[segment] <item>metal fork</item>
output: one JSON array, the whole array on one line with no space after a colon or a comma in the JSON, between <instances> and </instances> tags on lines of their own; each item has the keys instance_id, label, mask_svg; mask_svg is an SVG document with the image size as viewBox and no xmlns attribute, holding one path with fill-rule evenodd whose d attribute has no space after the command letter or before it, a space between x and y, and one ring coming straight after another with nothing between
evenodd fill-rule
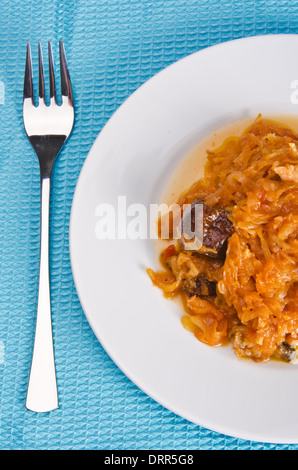
<instances>
[{"instance_id":1,"label":"metal fork","mask_svg":"<svg viewBox=\"0 0 298 470\"><path fill-rule=\"evenodd\" d=\"M27 50L23 99L23 117L26 134L36 153L39 161L40 169L41 199L40 250L40 260L38 302L34 345L31 369L27 393L26 408L38 412L47 412L58 408L58 398L54 358L51 313L49 267L49 208L51 176L55 159L71 132L74 120L73 96L63 43L59 41L62 105L57 103L51 42L48 43L49 74L50 88L50 105L46 106L44 74L41 45L39 41L38 46L39 70L39 95L38 106L34 106L34 100L32 66L30 44L27 44Z\"/></svg>"}]
</instances>

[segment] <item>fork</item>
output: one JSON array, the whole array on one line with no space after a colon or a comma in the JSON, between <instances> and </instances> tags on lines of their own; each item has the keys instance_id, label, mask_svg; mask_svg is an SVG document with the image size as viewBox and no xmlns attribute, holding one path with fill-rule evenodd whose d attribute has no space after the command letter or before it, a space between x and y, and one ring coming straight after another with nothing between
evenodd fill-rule
<instances>
[{"instance_id":1,"label":"fork","mask_svg":"<svg viewBox=\"0 0 298 470\"><path fill-rule=\"evenodd\" d=\"M51 178L52 171L55 159L71 132L74 120L74 112L73 97L69 73L63 44L61 40L59 44L60 66L60 74L62 103L58 106L55 82L52 49L51 42L48 43L50 105L46 104L44 72L41 43L38 43L39 83L39 93L38 106L34 106L34 99L32 65L30 43L27 47L23 97L23 118L26 134L38 157L40 169L41 205L40 244L40 261L39 276L38 299L35 336L31 368L26 399L26 409L37 412L47 412L59 408L54 356L51 314L50 285L49 272L49 209Z\"/></svg>"}]
</instances>

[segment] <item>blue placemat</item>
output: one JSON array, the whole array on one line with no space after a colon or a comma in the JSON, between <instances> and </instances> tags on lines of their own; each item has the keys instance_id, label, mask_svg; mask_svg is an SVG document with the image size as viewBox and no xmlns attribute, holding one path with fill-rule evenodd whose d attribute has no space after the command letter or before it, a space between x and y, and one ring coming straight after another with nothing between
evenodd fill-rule
<instances>
[{"instance_id":1,"label":"blue placemat","mask_svg":"<svg viewBox=\"0 0 298 470\"><path fill-rule=\"evenodd\" d=\"M72 199L78 175L94 139L117 107L138 87L158 71L177 60L202 48L221 42L245 36L273 33L296 33L298 29L298 3L292 0L97 0L2 0L0 20L0 346L0 449L277 449L298 448L294 446L260 444L221 435L190 423L168 411L137 389L114 364L97 341L82 311L73 282L69 258L68 229ZM64 40L73 85L76 110L76 120L72 135L56 163L53 180L51 206L51 278L54 340L60 403L59 411L39 415L25 410L25 399L32 352L37 297L39 241L39 172L37 160L24 133L22 119L22 91L26 42L31 41L35 71L37 59L37 41L41 40L44 47L50 38L57 56L59 38Z\"/></svg>"}]
</instances>

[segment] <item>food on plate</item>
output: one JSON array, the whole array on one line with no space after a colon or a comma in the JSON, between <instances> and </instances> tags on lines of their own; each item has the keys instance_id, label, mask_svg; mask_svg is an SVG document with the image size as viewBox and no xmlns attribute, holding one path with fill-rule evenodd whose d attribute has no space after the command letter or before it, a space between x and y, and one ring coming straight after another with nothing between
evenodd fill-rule
<instances>
[{"instance_id":1,"label":"food on plate","mask_svg":"<svg viewBox=\"0 0 298 470\"><path fill-rule=\"evenodd\" d=\"M218 150L208 151L204 177L196 182L182 194L177 202L181 217L169 217L172 223L167 248L159 255L163 268L159 271L147 270L153 284L161 288L166 296L170 298L179 296L183 302L185 312L181 323L201 341L211 346L231 344L239 358L249 358L261 363L273 358L292 363L295 359L298 339L298 135L286 126L263 119L260 115L250 128L239 137L229 137ZM200 217L201 233L200 243L194 235L197 213ZM188 219L188 230L184 227Z\"/></svg>"}]
</instances>

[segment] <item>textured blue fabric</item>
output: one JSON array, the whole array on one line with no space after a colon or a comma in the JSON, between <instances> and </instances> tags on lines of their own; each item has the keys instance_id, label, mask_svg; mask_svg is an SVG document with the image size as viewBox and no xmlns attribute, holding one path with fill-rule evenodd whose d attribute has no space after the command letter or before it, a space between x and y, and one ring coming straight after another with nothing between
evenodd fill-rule
<instances>
[{"instance_id":1,"label":"textured blue fabric","mask_svg":"<svg viewBox=\"0 0 298 470\"><path fill-rule=\"evenodd\" d=\"M213 44L245 36L273 33L298 33L298 3L293 0L157 0L1 0L0 33L0 104L3 100L3 83L5 87L5 103L0 105L0 305L0 449L271 449L294 449L298 446L263 444L240 440L215 433L186 421L165 409L140 391L115 365L98 343L82 311L72 279L68 245L70 208L75 187L81 167L96 136L118 106L138 87L157 72L182 57ZM39 39L44 46L50 38L54 46L54 55L58 55L58 39L64 40L74 90L76 117L73 133L55 165L51 203L51 277L54 339L60 403L60 410L40 415L25 410L25 399L32 352L37 297L39 237L39 172L37 160L24 133L22 119L22 90L26 41L36 46ZM37 50L33 49L34 66L36 71Z\"/></svg>"}]
</instances>

